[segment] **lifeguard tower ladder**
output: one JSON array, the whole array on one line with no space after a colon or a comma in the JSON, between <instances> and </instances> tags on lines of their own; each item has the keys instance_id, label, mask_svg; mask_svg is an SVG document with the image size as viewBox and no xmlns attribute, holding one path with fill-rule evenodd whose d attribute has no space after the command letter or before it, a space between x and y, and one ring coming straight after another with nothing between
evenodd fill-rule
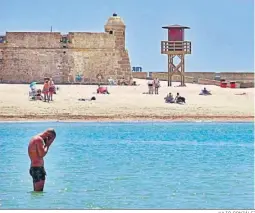
<instances>
[{"instance_id":1,"label":"lifeguard tower ladder","mask_svg":"<svg viewBox=\"0 0 255 213\"><path fill-rule=\"evenodd\" d=\"M187 54L191 54L191 42L189 41L184 41L184 30L187 29L191 29L188 27L177 25L171 25L169 26L161 27L164 29L168 29L168 41L161 41L161 54L167 54L168 56L168 86L172 86L172 76L176 74L181 76L181 86L185 86L185 55ZM177 57L180 59L179 63L174 64L174 58Z\"/></svg>"}]
</instances>

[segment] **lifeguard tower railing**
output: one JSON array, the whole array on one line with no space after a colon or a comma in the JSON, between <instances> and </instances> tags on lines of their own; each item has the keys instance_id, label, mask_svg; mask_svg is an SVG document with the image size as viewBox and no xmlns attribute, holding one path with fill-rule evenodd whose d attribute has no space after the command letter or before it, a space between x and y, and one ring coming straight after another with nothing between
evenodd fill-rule
<instances>
[{"instance_id":1,"label":"lifeguard tower railing","mask_svg":"<svg viewBox=\"0 0 255 213\"><path fill-rule=\"evenodd\" d=\"M176 55L181 54L191 54L191 42L189 41L161 41L161 54L172 54Z\"/></svg>"}]
</instances>

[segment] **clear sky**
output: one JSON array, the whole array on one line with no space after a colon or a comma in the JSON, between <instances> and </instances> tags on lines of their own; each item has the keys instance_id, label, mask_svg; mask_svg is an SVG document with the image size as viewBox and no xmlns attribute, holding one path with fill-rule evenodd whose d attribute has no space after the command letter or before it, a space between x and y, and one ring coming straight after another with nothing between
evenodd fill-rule
<instances>
[{"instance_id":1,"label":"clear sky","mask_svg":"<svg viewBox=\"0 0 255 213\"><path fill-rule=\"evenodd\" d=\"M108 18L114 11L123 18L127 27L126 32L126 45L130 55L131 62L131 66L142 66L144 71L167 71L167 57L160 54L160 40L167 40L167 31L161 28L165 25L176 24L189 26L192 29L186 30L185 39L192 41L192 54L186 56L186 71L253 71L254 55L254 19L253 15L254 11L254 5L253 0L161 0L154 1L134 0L5 0L0 3L1 10L0 17L0 33L3 34L7 31L49 31L52 24L54 31L59 31L65 33L71 31L97 32L104 31L104 25Z\"/></svg>"}]
</instances>

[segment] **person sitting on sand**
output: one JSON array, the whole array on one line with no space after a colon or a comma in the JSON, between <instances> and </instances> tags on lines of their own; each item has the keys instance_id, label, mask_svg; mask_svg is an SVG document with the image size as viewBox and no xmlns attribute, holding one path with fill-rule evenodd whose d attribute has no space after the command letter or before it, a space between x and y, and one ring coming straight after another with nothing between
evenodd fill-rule
<instances>
[{"instance_id":1,"label":"person sitting on sand","mask_svg":"<svg viewBox=\"0 0 255 213\"><path fill-rule=\"evenodd\" d=\"M202 89L201 92L200 91L199 95L211 95L211 92L209 91L204 87L203 91Z\"/></svg>"},{"instance_id":2,"label":"person sitting on sand","mask_svg":"<svg viewBox=\"0 0 255 213\"><path fill-rule=\"evenodd\" d=\"M37 92L36 97L35 95L36 100L43 100L42 92L41 89L38 89Z\"/></svg>"},{"instance_id":3,"label":"person sitting on sand","mask_svg":"<svg viewBox=\"0 0 255 213\"><path fill-rule=\"evenodd\" d=\"M204 87L205 88L201 91L200 95L211 95L210 91L209 91Z\"/></svg>"},{"instance_id":4,"label":"person sitting on sand","mask_svg":"<svg viewBox=\"0 0 255 213\"><path fill-rule=\"evenodd\" d=\"M185 98L180 96L178 92L177 94L174 101L177 103L185 103Z\"/></svg>"},{"instance_id":5,"label":"person sitting on sand","mask_svg":"<svg viewBox=\"0 0 255 213\"><path fill-rule=\"evenodd\" d=\"M41 89L37 89L39 90L36 90L36 92L34 96L33 95L32 100L43 100L42 92Z\"/></svg>"},{"instance_id":6,"label":"person sitting on sand","mask_svg":"<svg viewBox=\"0 0 255 213\"><path fill-rule=\"evenodd\" d=\"M165 99L165 103L174 103L174 98L172 94L173 93L171 93L167 94L167 96L163 99Z\"/></svg>"},{"instance_id":7,"label":"person sitting on sand","mask_svg":"<svg viewBox=\"0 0 255 213\"><path fill-rule=\"evenodd\" d=\"M97 93L100 94L110 94L108 91L107 87L101 87L99 84L98 86Z\"/></svg>"}]
</instances>

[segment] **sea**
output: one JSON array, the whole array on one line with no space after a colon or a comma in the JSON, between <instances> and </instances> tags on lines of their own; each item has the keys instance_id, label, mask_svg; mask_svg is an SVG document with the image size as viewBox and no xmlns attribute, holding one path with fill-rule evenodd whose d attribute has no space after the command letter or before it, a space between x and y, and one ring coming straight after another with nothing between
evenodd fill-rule
<instances>
[{"instance_id":1,"label":"sea","mask_svg":"<svg viewBox=\"0 0 255 213\"><path fill-rule=\"evenodd\" d=\"M0 209L155 209L254 209L254 123L174 122L17 122L1 122L0 127ZM28 156L28 144L31 137L50 127L55 128L57 136L45 159L45 167L47 174L44 192L33 192L32 178L29 174L30 162Z\"/></svg>"}]
</instances>

